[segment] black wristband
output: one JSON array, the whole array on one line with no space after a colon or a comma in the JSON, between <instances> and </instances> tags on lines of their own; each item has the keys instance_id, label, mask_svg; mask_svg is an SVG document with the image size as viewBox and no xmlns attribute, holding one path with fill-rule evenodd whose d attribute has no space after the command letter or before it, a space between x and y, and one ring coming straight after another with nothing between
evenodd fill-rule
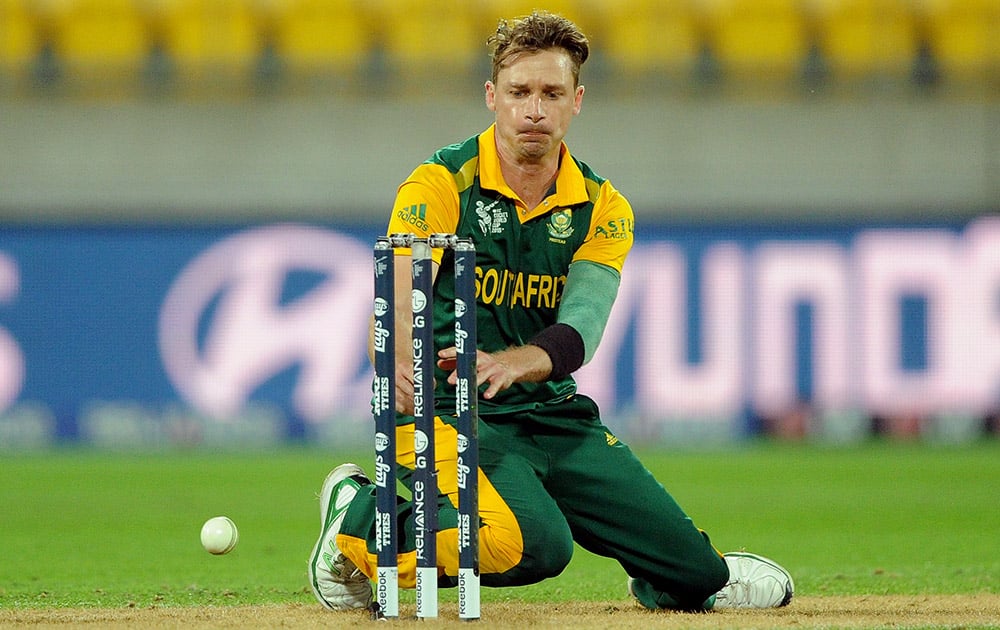
<instances>
[{"instance_id":1,"label":"black wristband","mask_svg":"<svg viewBox=\"0 0 1000 630\"><path fill-rule=\"evenodd\" d=\"M583 365L585 350L583 339L577 330L566 324L558 323L544 329L527 342L544 350L550 357L552 364L549 380L559 380L565 378Z\"/></svg>"}]
</instances>

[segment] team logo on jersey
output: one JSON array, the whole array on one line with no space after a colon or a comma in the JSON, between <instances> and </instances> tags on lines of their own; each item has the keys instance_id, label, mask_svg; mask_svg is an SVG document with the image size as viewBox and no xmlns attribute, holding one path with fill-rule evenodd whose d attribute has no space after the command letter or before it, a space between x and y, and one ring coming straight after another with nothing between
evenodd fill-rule
<instances>
[{"instance_id":1,"label":"team logo on jersey","mask_svg":"<svg viewBox=\"0 0 1000 630\"><path fill-rule=\"evenodd\" d=\"M499 234L503 233L505 224L508 222L508 214L501 204L500 200L496 200L488 204L484 203L481 199L476 202L476 212L480 229L485 234Z\"/></svg>"},{"instance_id":2,"label":"team logo on jersey","mask_svg":"<svg viewBox=\"0 0 1000 630\"><path fill-rule=\"evenodd\" d=\"M555 239L564 240L570 237L575 229L572 226L572 210L568 209L551 214L549 222L548 231L551 237Z\"/></svg>"}]
</instances>

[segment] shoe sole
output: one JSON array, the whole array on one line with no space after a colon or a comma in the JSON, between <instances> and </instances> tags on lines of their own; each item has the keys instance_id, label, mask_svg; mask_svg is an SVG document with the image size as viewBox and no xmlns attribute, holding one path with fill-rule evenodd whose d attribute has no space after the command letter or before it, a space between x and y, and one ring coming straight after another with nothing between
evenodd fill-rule
<instances>
[{"instance_id":1,"label":"shoe sole","mask_svg":"<svg viewBox=\"0 0 1000 630\"><path fill-rule=\"evenodd\" d=\"M334 490L343 481L355 475L364 476L364 470L352 463L345 463L333 469L324 480L319 497L321 508L321 531L316 543L309 557L308 571L310 586L314 595L320 603L330 610L339 610L328 603L322 595L318 586L315 570L316 565L322 551L322 545L331 524L327 522Z\"/></svg>"},{"instance_id":2,"label":"shoe sole","mask_svg":"<svg viewBox=\"0 0 1000 630\"><path fill-rule=\"evenodd\" d=\"M749 558L759 561L775 569L787 578L787 582L785 586L785 594L781 602L776 605L777 608L787 606L792 600L794 593L794 584L792 576L781 566L768 558L755 554L744 552L729 552L724 554L724 557Z\"/></svg>"}]
</instances>

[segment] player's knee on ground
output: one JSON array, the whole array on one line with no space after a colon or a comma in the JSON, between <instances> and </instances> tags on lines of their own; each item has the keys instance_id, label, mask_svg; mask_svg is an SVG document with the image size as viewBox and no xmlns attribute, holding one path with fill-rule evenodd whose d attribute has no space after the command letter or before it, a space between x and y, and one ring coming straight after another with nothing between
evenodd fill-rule
<instances>
[{"instance_id":1,"label":"player's knee on ground","mask_svg":"<svg viewBox=\"0 0 1000 630\"><path fill-rule=\"evenodd\" d=\"M571 560L573 552L573 543L570 535L564 536L552 536L544 540L526 541L524 557L520 565L530 570L537 575L539 580L557 576L564 570Z\"/></svg>"},{"instance_id":2,"label":"player's knee on ground","mask_svg":"<svg viewBox=\"0 0 1000 630\"><path fill-rule=\"evenodd\" d=\"M574 549L573 540L568 527L563 521L562 526L555 524L544 529L534 528L529 532L524 532L524 545L519 562L512 568L501 573L482 575L482 581L485 586L515 586L531 584L559 575L570 562Z\"/></svg>"}]
</instances>

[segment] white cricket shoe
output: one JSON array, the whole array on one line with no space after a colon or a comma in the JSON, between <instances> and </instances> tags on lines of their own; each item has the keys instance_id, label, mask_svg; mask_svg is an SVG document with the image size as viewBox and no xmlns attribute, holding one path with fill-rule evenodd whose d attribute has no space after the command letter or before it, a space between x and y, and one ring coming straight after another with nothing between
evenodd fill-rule
<instances>
[{"instance_id":1,"label":"white cricket shoe","mask_svg":"<svg viewBox=\"0 0 1000 630\"><path fill-rule=\"evenodd\" d=\"M717 593L713 609L733 608L772 608L787 606L793 597L794 587L791 575L784 569L773 561L758 555L741 552L724 553L724 558L729 568L730 578L726 585Z\"/></svg>"},{"instance_id":2,"label":"white cricket shoe","mask_svg":"<svg viewBox=\"0 0 1000 630\"><path fill-rule=\"evenodd\" d=\"M368 577L358 569L356 565L341 552L335 543L348 507L360 488L371 483L361 468L355 464L345 463L332 470L324 481L320 495L321 532L318 540L310 556L308 569L310 585L317 600L330 610L346 610L369 607L374 592Z\"/></svg>"}]
</instances>

